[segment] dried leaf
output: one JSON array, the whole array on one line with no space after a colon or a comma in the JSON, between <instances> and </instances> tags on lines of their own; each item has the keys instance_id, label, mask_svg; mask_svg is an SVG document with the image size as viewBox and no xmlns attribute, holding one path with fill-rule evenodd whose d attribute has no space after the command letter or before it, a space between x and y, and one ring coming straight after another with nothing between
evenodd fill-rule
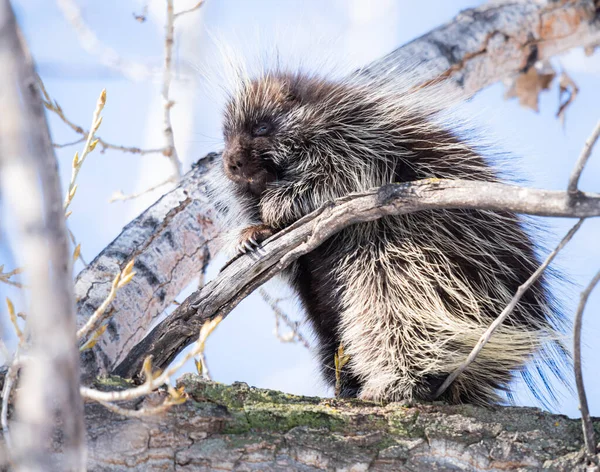
<instances>
[{"instance_id":1,"label":"dried leaf","mask_svg":"<svg viewBox=\"0 0 600 472\"><path fill-rule=\"evenodd\" d=\"M515 78L509 88L505 93L505 98L517 97L521 106L529 108L535 111L539 111L539 95L541 91L549 89L553 79L556 75L555 71L550 66L543 66L539 67L530 67L527 72L521 74Z\"/></svg>"}]
</instances>

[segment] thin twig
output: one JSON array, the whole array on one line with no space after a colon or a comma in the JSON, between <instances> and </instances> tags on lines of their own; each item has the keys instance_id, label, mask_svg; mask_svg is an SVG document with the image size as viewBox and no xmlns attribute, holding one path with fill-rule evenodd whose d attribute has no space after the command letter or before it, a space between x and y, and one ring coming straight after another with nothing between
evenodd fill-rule
<instances>
[{"instance_id":1,"label":"thin twig","mask_svg":"<svg viewBox=\"0 0 600 472\"><path fill-rule=\"evenodd\" d=\"M86 158L95 148L98 142L94 137L95 132L97 131L102 121L100 114L103 109L106 102L106 91L104 88L99 97L93 114L92 121L91 130L88 135L80 157L76 151L72 164L72 173L63 207L65 212L66 212L75 194L77 187L76 180Z\"/></svg>"},{"instance_id":2,"label":"thin twig","mask_svg":"<svg viewBox=\"0 0 600 472\"><path fill-rule=\"evenodd\" d=\"M477 343L464 362L451 374L446 379L435 394L435 398L441 396L458 376L473 362L490 339L495 331L506 319L512 312L525 292L537 281L544 271L562 249L572 238L579 229L585 220L582 218L572 227L554 250L550 253L546 259L530 277L529 279L518 288L516 293L501 314L497 317L480 338Z\"/></svg>"},{"instance_id":3,"label":"thin twig","mask_svg":"<svg viewBox=\"0 0 600 472\"><path fill-rule=\"evenodd\" d=\"M170 183L176 183L176 177L172 176L161 182L142 191L135 193L126 195L119 191L115 192L109 200L109 203L112 203L116 201L125 201L134 199L138 198Z\"/></svg>"},{"instance_id":4,"label":"thin twig","mask_svg":"<svg viewBox=\"0 0 600 472\"><path fill-rule=\"evenodd\" d=\"M580 407L585 446L589 454L596 454L596 444L593 424L591 420L588 405L583 379L581 360L581 337L583 313L589 297L591 293L600 281L600 272L599 270L589 284L581 294L579 303L575 318L574 329L574 370Z\"/></svg>"},{"instance_id":5,"label":"thin twig","mask_svg":"<svg viewBox=\"0 0 600 472\"><path fill-rule=\"evenodd\" d=\"M568 191L570 194L574 194L578 192L578 183L582 172L592 152L594 146L600 137L600 120L596 125L591 135L586 141L581 153L576 163L569 180Z\"/></svg>"},{"instance_id":6,"label":"thin twig","mask_svg":"<svg viewBox=\"0 0 600 472\"><path fill-rule=\"evenodd\" d=\"M206 360L205 351L205 343L209 336L220 323L223 317L218 317L204 323L200 331L199 342L198 340L199 346L195 349L197 353L196 354L199 360L196 364L197 370L199 370L204 379L211 380L208 364Z\"/></svg>"},{"instance_id":7,"label":"thin twig","mask_svg":"<svg viewBox=\"0 0 600 472\"><path fill-rule=\"evenodd\" d=\"M67 229L70 239L75 247L78 248L76 256L74 262L73 260L74 263L76 259L79 259L83 265L85 267L89 266L88 265L82 253L80 248L80 244L78 244L74 234L73 233L68 227ZM67 212L66 217L70 216L71 212L69 212L71 211Z\"/></svg>"},{"instance_id":8,"label":"thin twig","mask_svg":"<svg viewBox=\"0 0 600 472\"><path fill-rule=\"evenodd\" d=\"M65 114L61 106L56 101L51 99L41 79L38 76L37 81L40 90L43 95L44 99L43 103L46 108L54 113L69 127L76 133L81 135L82 139L70 143L62 144L52 144L56 148L66 147L77 144L87 140L89 136L89 132L69 119ZM138 147L117 145L108 142L100 137L96 137L98 143L102 148L101 153L108 149L134 154L142 155L155 154L165 154L165 148L143 149Z\"/></svg>"},{"instance_id":9,"label":"thin twig","mask_svg":"<svg viewBox=\"0 0 600 472\"><path fill-rule=\"evenodd\" d=\"M169 97L170 87L172 76L172 53L174 41L174 11L173 0L166 0L167 5L165 27L165 42L164 57L163 76L161 92L163 100L163 122L165 142L165 146L164 155L169 158L173 166L174 175L180 180L182 173L181 163L179 160L176 149L170 111L173 105Z\"/></svg>"},{"instance_id":10,"label":"thin twig","mask_svg":"<svg viewBox=\"0 0 600 472\"><path fill-rule=\"evenodd\" d=\"M87 135L82 137L74 141L60 144L56 143L53 143L53 147L57 149L60 149L73 146L79 144L83 142L87 139Z\"/></svg>"},{"instance_id":11,"label":"thin twig","mask_svg":"<svg viewBox=\"0 0 600 472\"><path fill-rule=\"evenodd\" d=\"M183 10L174 14L174 20L175 20L182 16L193 12L199 9L205 2L205 0L200 0L200 1L196 3L197 4L190 8L189 9Z\"/></svg>"},{"instance_id":12,"label":"thin twig","mask_svg":"<svg viewBox=\"0 0 600 472\"><path fill-rule=\"evenodd\" d=\"M0 265L0 282L19 288L23 288L23 284L10 279L14 276L23 273L23 268L16 268L10 272L4 273L4 265Z\"/></svg>"},{"instance_id":13,"label":"thin twig","mask_svg":"<svg viewBox=\"0 0 600 472\"><path fill-rule=\"evenodd\" d=\"M57 4L63 15L67 21L73 28L78 37L81 46L89 53L98 57L103 64L118 71L131 80L138 82L144 80L153 75L155 75L155 71L143 64L137 63L129 59L126 60L118 55L116 51L102 44L98 37L85 21L78 5L74 0L57 0Z\"/></svg>"},{"instance_id":14,"label":"thin twig","mask_svg":"<svg viewBox=\"0 0 600 472\"><path fill-rule=\"evenodd\" d=\"M90 318L87 321L84 326L77 331L77 339L80 340L84 339L89 333L97 329L99 325L103 320L103 315L116 296L118 290L128 284L132 280L136 273L137 272L132 271L135 261L133 258L118 275L116 275L111 286L109 293L105 299ZM92 347L86 344L80 349L83 350Z\"/></svg>"},{"instance_id":15,"label":"thin twig","mask_svg":"<svg viewBox=\"0 0 600 472\"><path fill-rule=\"evenodd\" d=\"M113 402L118 401L132 400L148 394L157 388L170 382L170 378L189 360L198 354L204 348L204 344L208 335L220 323L223 318L222 316L218 316L204 324L197 341L192 347L180 360L158 376L147 375L143 385L122 391L113 391L105 392L85 387L80 387L81 395L86 398L97 401ZM143 363L147 365L147 360Z\"/></svg>"},{"instance_id":16,"label":"thin twig","mask_svg":"<svg viewBox=\"0 0 600 472\"><path fill-rule=\"evenodd\" d=\"M310 345L306 338L301 333L299 330L299 324L288 317L287 314L282 311L278 304L278 300L273 298L264 288L260 288L259 293L267 304L270 306L274 313L276 321L275 334L280 341L285 342L292 342L295 340L302 344L306 348L310 350ZM290 330L290 335L282 336L279 331L279 319L283 320Z\"/></svg>"}]
</instances>

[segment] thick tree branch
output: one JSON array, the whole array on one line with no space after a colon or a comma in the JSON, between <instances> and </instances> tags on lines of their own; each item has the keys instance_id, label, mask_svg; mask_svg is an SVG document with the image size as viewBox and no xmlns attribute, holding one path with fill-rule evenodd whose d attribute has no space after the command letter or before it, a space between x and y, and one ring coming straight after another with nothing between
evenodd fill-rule
<instances>
[{"instance_id":1,"label":"thick tree branch","mask_svg":"<svg viewBox=\"0 0 600 472\"><path fill-rule=\"evenodd\" d=\"M194 341L203 323L218 315L226 316L241 300L259 286L285 268L299 257L311 251L334 234L352 224L373 220L385 216L403 214L432 209L474 209L508 211L533 215L563 217L585 217L600 216L600 195L581 193L574 197L567 192L531 189L504 184L472 181L428 179L421 181L402 184L392 184L361 194L357 194L342 198L300 220L271 238L263 246L264 253L257 262L251 255L240 257L225 268L217 278L190 296L165 320L157 325L143 341L138 344L115 370L116 375L132 377L138 373L145 355L153 355L155 367L165 368L182 349Z\"/></svg>"},{"instance_id":2,"label":"thick tree branch","mask_svg":"<svg viewBox=\"0 0 600 472\"><path fill-rule=\"evenodd\" d=\"M417 77L416 86L444 77L450 78L469 95L492 83L519 73L539 60L544 60L574 47L600 43L600 26L593 0L560 1L534 2L496 2L463 12L450 22L400 48L361 72L393 80L409 66L412 78ZM180 289L191 282L204 262L205 242L213 239L218 231L210 224L214 209L202 194L204 171L198 167L185 176L180 186L151 207L146 213L161 215L153 222L142 216L136 220L80 274L76 288L80 303L80 317L84 319L91 315L107 294L111 278L133 253L150 268L137 291L134 284L119 294L113 306L115 313L110 336L106 336L83 360L85 372L92 375L112 371L147 333L142 327L154 323L165 308L170 305ZM157 250L152 241L173 240L173 246L163 245L165 252ZM177 349L177 332L171 337ZM181 222L192 223L194 230ZM185 191L192 197L186 201ZM188 258L191 250L196 257ZM210 159L199 164L212 163ZM178 264L173 261L190 262Z\"/></svg>"},{"instance_id":3,"label":"thick tree branch","mask_svg":"<svg viewBox=\"0 0 600 472\"><path fill-rule=\"evenodd\" d=\"M355 401L342 401L287 395L279 392L250 388L242 383L226 386L187 375L181 381L190 398L185 404L174 407L164 414L140 419L120 416L97 404L86 405L89 452L88 471L200 470L204 471L227 470L317 471L334 470L363 471L533 471L546 470L580 472L586 471L579 422L559 415L552 415L533 408L484 409L466 405L458 406L392 403L385 405ZM136 407L149 408L163 400L158 396ZM105 387L114 389L117 379L110 379ZM55 447L59 451L62 444L57 440ZM595 419L594 424L599 428L600 420Z\"/></svg>"},{"instance_id":4,"label":"thick tree branch","mask_svg":"<svg viewBox=\"0 0 600 472\"><path fill-rule=\"evenodd\" d=\"M47 448L54 430L57 414L61 422L66 451L61 470L82 470L85 465L85 451L82 403L79 391L79 354L76 348L74 302L71 257L62 203L62 195L55 157L41 99L35 84L34 65L17 25L9 0L0 0L0 102L3 108L3 116L0 122L0 178L2 192L10 203L17 225L19 247L14 249L22 261L30 290L27 322L31 345L27 347L28 361L24 368L16 403L16 421L12 425L14 439L10 453L19 470L46 470Z\"/></svg>"}]
</instances>

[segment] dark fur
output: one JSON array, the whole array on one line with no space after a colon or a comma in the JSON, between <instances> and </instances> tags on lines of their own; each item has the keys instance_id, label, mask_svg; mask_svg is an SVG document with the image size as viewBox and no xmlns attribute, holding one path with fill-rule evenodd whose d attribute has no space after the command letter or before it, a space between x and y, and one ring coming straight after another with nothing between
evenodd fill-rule
<instances>
[{"instance_id":1,"label":"dark fur","mask_svg":"<svg viewBox=\"0 0 600 472\"><path fill-rule=\"evenodd\" d=\"M533 243L516 214L470 210L439 210L383 219L347 228L301 259L289 271L290 279L301 299L317 338L325 381L335 383L334 355L344 336L352 359L344 372L342 395L386 399L430 399L456 363L455 354L464 359L473 347L438 326L435 320L437 307L419 306L426 315L421 326L391 307L407 307L402 299L420 299L418 294L397 291L403 283L414 281L414 291L428 290L421 303L439 299L445 314L454 313L467 323L473 319L483 330L498 316L508 301L506 294L514 294L538 266ZM450 131L436 124L435 111L426 116L421 106L392 93L372 93L377 84L333 83L308 76L276 73L242 84L226 108L224 125L225 147L223 158L225 175L234 183L235 200L244 204L248 221L259 226L245 230L244 237L260 241L331 199L393 182L406 182L431 177L497 181L496 173L478 152ZM515 372L521 372L537 396L543 396L524 367L538 354L534 364L549 363L555 372L566 356L557 331L562 322L542 277L525 295L504 326L516 333L531 333L532 347L514 346L515 361L496 361L489 357L458 378L442 398L453 403L493 403L498 401L497 390L507 390ZM377 340L385 340L385 329L402 330L405 324L410 328L410 338L390 334L389 346L374 346L386 360L381 365L393 373L396 348L408 364L389 385L363 388L371 381L378 386L376 375L361 359ZM365 307L352 307L342 300L348 290L358 290L353 275L369 270L381 304L374 307L369 293L365 294ZM478 311L469 313L454 291L463 281L476 295ZM373 316L381 316L386 328L376 327L371 341L368 329L358 335L351 330L354 320L373 327ZM485 349L510 348L510 331L505 332L505 342ZM418 274L418 263L434 268L426 274ZM449 339L442 349L431 343L445 337ZM402 252L404 247L420 248L416 256L410 251ZM438 363L448 356L449 365L441 369ZM356 180L361 171L373 176ZM536 339L546 332L549 340Z\"/></svg>"}]
</instances>

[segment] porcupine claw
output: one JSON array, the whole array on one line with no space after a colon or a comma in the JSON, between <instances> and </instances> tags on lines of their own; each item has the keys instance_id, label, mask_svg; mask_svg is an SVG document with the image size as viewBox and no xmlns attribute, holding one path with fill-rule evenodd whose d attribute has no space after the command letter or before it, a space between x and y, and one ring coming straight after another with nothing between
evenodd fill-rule
<instances>
[{"instance_id":1,"label":"porcupine claw","mask_svg":"<svg viewBox=\"0 0 600 472\"><path fill-rule=\"evenodd\" d=\"M249 253L256 259L266 254L266 252L261 246L262 242L264 241L274 233L273 229L265 225L256 225L246 228L241 235L241 240L237 247L238 254L242 255L248 253Z\"/></svg>"}]
</instances>

